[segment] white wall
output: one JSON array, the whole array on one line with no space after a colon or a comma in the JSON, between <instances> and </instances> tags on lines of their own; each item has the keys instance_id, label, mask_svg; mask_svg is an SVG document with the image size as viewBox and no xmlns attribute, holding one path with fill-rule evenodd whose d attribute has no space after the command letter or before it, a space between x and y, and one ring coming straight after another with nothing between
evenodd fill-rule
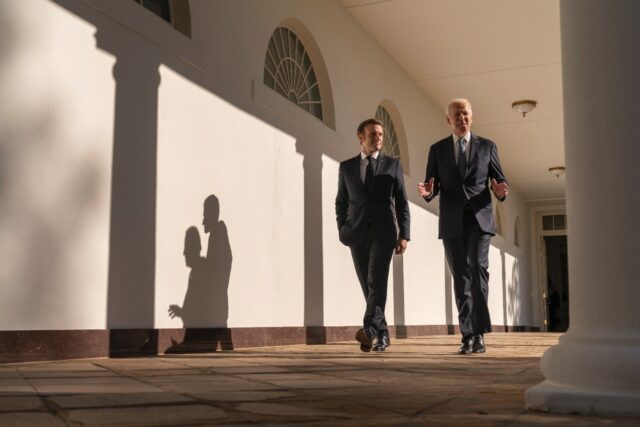
<instances>
[{"instance_id":1,"label":"white wall","mask_svg":"<svg viewBox=\"0 0 640 427\"><path fill-rule=\"evenodd\" d=\"M109 192L111 161L113 98L114 87L110 69L114 61L109 54L95 49L94 27L47 1L33 2L1 2L0 7L0 68L0 92L4 101L0 104L0 302L0 330L35 329L104 328L108 256Z\"/></svg>"},{"instance_id":2,"label":"white wall","mask_svg":"<svg viewBox=\"0 0 640 427\"><path fill-rule=\"evenodd\" d=\"M186 229L198 227L204 256L209 235L202 230L203 201L214 194L220 202L219 220L226 226L231 260L229 283L219 283L213 307L228 316L229 327L301 326L317 304L324 326L358 325L365 305L347 248L338 243L334 207L339 162L359 152L354 129L360 121L373 115L380 101L389 99L401 114L408 142L411 175L406 176L412 215L412 240L403 261L404 317L406 325L446 324L447 281L442 245L437 239L437 203L427 204L415 194L416 183L422 180L429 145L448 134L442 111L418 89L392 59L359 26L337 1L191 1L193 39L187 39L130 1L59 1L1 2L0 8L1 91L6 101L0 108L1 163L0 250L2 265L0 272L0 330L41 329L98 329L107 327L109 285L111 184L114 131L114 110L128 107L116 104L113 67L125 45L128 58L155 58L160 62L157 110L157 132L154 288L149 295L154 315L143 323L123 315L121 327L182 327L182 320L168 316L169 305L183 305L190 274L183 255ZM261 84L266 45L275 27L288 18L297 19L312 34L324 59L333 91L336 125L332 130ZM527 324L531 321L527 211L515 188L505 205L508 234L518 214L523 225L520 248L514 247L512 235L494 239L491 255L491 312L495 324ZM323 301L305 301L305 282L321 280ZM388 306L389 321L394 318L394 290L390 279ZM196 326L223 326L226 315Z\"/></svg>"}]
</instances>

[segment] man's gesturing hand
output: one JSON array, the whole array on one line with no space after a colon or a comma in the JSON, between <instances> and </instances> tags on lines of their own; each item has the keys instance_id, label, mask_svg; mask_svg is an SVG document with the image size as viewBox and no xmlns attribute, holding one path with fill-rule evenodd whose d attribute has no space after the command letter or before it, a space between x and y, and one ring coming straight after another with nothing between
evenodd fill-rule
<instances>
[{"instance_id":1,"label":"man's gesturing hand","mask_svg":"<svg viewBox=\"0 0 640 427\"><path fill-rule=\"evenodd\" d=\"M433 191L434 183L434 179L432 176L427 183L418 183L418 189L420 196L425 197L429 197Z\"/></svg>"},{"instance_id":2,"label":"man's gesturing hand","mask_svg":"<svg viewBox=\"0 0 640 427\"><path fill-rule=\"evenodd\" d=\"M491 178L491 186L492 190L498 198L502 198L508 195L508 184L505 182L497 183L496 179Z\"/></svg>"}]
</instances>

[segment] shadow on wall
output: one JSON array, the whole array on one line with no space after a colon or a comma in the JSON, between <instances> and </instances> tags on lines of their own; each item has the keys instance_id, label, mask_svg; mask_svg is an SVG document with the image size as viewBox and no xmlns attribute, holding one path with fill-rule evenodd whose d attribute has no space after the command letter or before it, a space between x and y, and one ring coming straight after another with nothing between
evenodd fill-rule
<instances>
[{"instance_id":1,"label":"shadow on wall","mask_svg":"<svg viewBox=\"0 0 640 427\"><path fill-rule=\"evenodd\" d=\"M229 64L222 64L205 72L147 39L130 34L122 35L130 30L112 22L107 13L100 12L87 2L72 0L51 0L56 4L96 27L96 48L114 56L115 97L108 291L107 326L111 333L110 354L153 354L158 348L158 332L154 330L155 286L157 178L158 87L160 83L159 65L166 66L181 76L260 120L280 129L280 118L274 118L273 112L261 107L222 77ZM322 155L341 160L345 158L344 152L330 144L319 144L317 139L296 136L296 151L304 156L304 324L307 334L307 344L327 342L324 324L323 289L324 283L322 203ZM197 292L199 271L190 265L194 279L189 280L189 290L179 311L185 328L192 331L210 322L199 308L190 308L191 293ZM226 292L229 282L229 273L220 273L225 267L209 267L216 271L215 290L201 291L214 293L218 298L214 304L224 303L224 307L214 306L211 315L225 330L228 310ZM228 261L228 271L231 264L231 250L217 254L216 231L211 229L207 254L203 263ZM206 47L224 42L226 49L228 41L225 37L212 37L209 41L197 40L199 32L194 31L194 40ZM187 232L193 241L188 244L197 247L194 231ZM203 13L213 13L213 8L202 8ZM103 2L104 8L109 9L110 2ZM158 18L158 25L167 25ZM175 33L175 37L184 38L182 34ZM205 22L207 17L201 17L200 22ZM266 50L268 38L263 41Z\"/></svg>"},{"instance_id":2,"label":"shadow on wall","mask_svg":"<svg viewBox=\"0 0 640 427\"><path fill-rule=\"evenodd\" d=\"M168 310L170 318L181 317L185 331L183 342L179 343L173 340L170 348L166 349L165 353L204 351L215 351L219 347L224 350L234 349L227 323L229 310L228 297L229 282L232 265L232 254L226 224L219 220L220 206L217 196L211 195L204 200L203 222L204 232L209 234L206 256L201 255L202 248L200 235L196 226L190 226L185 233L184 255L186 266L190 268L187 289L182 306L172 304Z\"/></svg>"},{"instance_id":3,"label":"shadow on wall","mask_svg":"<svg viewBox=\"0 0 640 427\"><path fill-rule=\"evenodd\" d=\"M303 164L304 178L304 312L305 339L307 344L323 344L327 342L324 320L324 264L322 239L323 225L321 213L322 209L322 151L315 145L304 139L299 139L296 144L296 151L304 156Z\"/></svg>"},{"instance_id":4,"label":"shadow on wall","mask_svg":"<svg viewBox=\"0 0 640 427\"><path fill-rule=\"evenodd\" d=\"M510 302L508 299L508 294L507 290L508 286L506 275L506 252L502 249L500 250L501 268L502 297L503 304L502 323L505 331L509 331L508 318L508 309L507 307ZM496 213L500 211L496 211Z\"/></svg>"},{"instance_id":5,"label":"shadow on wall","mask_svg":"<svg viewBox=\"0 0 640 427\"><path fill-rule=\"evenodd\" d=\"M245 103L229 85L220 84L197 68L151 43L144 37L127 36L128 43L123 43L122 27L116 26L103 14L87 3L70 0L52 0L57 4L95 26L97 48L113 55L116 60L113 72L116 86L115 97L114 128L107 317L107 327L110 331L110 356L156 354L161 339L154 327L156 237L157 171L158 88L160 84L159 66L163 64L185 78L263 121L277 127L270 112L255 111L253 100L247 110ZM296 150L304 156L304 324L307 334L307 343L326 343L323 313L322 208L322 155L328 153L334 158L341 158L342 154L329 147L319 147L317 141L297 138ZM193 291L188 291L180 311L186 329L194 331L193 324L200 326L214 321L225 328L228 310L226 292L223 299L218 298L216 304L225 301L224 307L216 306L207 322L201 322L206 315L198 308L190 308L191 295L199 286L195 281ZM214 254L211 250L225 252L215 243L208 251L205 264L212 262L217 265L211 266L218 276L216 289L228 287L228 272L218 264L228 259L230 268L231 252ZM213 239L219 230L211 230ZM167 25L159 20L157 25Z\"/></svg>"},{"instance_id":6,"label":"shadow on wall","mask_svg":"<svg viewBox=\"0 0 640 427\"><path fill-rule=\"evenodd\" d=\"M155 50L147 49L147 55L138 55L146 46L144 42L136 39L126 45L121 43L117 32L97 30L96 36L97 46L114 54L116 58L113 73L115 84L115 99L111 197L107 315L107 326L110 330L110 356L131 354L150 355L157 351L157 331L153 330L154 323L157 198L157 135L158 87L160 83L159 66L161 62L160 54Z\"/></svg>"},{"instance_id":7,"label":"shadow on wall","mask_svg":"<svg viewBox=\"0 0 640 427\"><path fill-rule=\"evenodd\" d=\"M520 270L518 258L514 258L512 266L511 277L510 283L508 285L508 313L515 325L522 325L523 321L521 318L521 311L520 300L521 296L520 283Z\"/></svg>"}]
</instances>

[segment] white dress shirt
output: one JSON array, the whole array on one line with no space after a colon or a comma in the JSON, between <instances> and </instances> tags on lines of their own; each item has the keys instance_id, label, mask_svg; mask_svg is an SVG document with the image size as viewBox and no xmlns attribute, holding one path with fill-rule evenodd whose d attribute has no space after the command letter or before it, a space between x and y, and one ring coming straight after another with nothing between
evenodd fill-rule
<instances>
[{"instance_id":1,"label":"white dress shirt","mask_svg":"<svg viewBox=\"0 0 640 427\"><path fill-rule=\"evenodd\" d=\"M367 159L367 155L361 152L360 171L360 175L362 183L364 184L366 176L366 170L368 163ZM377 159L379 155L379 151L377 151L371 154L372 158L377 160Z\"/></svg>"}]
</instances>

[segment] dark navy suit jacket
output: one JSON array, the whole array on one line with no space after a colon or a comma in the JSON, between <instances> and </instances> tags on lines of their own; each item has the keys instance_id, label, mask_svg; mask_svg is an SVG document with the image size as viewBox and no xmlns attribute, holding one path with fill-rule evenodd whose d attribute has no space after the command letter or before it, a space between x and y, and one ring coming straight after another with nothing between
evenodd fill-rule
<instances>
[{"instance_id":1,"label":"dark navy suit jacket","mask_svg":"<svg viewBox=\"0 0 640 427\"><path fill-rule=\"evenodd\" d=\"M390 244L395 244L398 236L410 240L410 218L409 207L405 189L403 169L399 160L380 152L374 172L374 181L368 193L360 177L360 154L340 163L338 191L335 203L337 223L339 232L340 241L347 246L357 246L366 236L368 223L379 237L389 239Z\"/></svg>"},{"instance_id":2,"label":"dark navy suit jacket","mask_svg":"<svg viewBox=\"0 0 640 427\"><path fill-rule=\"evenodd\" d=\"M424 198L428 203L439 194L440 198L439 239L451 239L463 236L463 213L465 209L470 209L474 214L482 230L487 233L495 236L496 228L492 208L492 200L490 191L490 179L494 178L498 182L506 182L500 163L495 143L472 133L469 158L466 174L462 177L456 164L453 138L450 136L432 145L429 152L425 182L434 177L434 188L431 195Z\"/></svg>"}]
</instances>

